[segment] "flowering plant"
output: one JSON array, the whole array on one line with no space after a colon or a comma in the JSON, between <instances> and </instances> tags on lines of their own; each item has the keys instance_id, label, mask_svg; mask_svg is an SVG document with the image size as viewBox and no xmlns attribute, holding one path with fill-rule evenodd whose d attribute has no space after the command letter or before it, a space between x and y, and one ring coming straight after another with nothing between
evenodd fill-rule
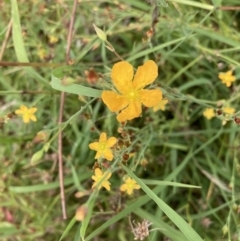
<instances>
[{"instance_id":1,"label":"flowering plant","mask_svg":"<svg viewBox=\"0 0 240 241\"><path fill-rule=\"evenodd\" d=\"M138 68L134 77L134 73L133 66L126 61L122 61L115 64L112 69L111 76L113 83L117 90L109 91L103 91L101 96L103 101L112 112L120 112L117 116L117 120L120 122L131 120L140 116L142 112L142 105L148 107L152 107L157 106L162 99L162 92L159 88L151 89L143 89L147 86L154 82L154 81L158 75L158 68L155 62L151 60L149 60Z\"/></svg>"}]
</instances>

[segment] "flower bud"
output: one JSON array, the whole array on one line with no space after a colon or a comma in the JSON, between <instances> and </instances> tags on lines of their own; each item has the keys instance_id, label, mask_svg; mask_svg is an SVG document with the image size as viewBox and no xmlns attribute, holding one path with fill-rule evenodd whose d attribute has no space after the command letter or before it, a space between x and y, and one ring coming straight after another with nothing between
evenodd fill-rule
<instances>
[{"instance_id":1,"label":"flower bud","mask_svg":"<svg viewBox=\"0 0 240 241\"><path fill-rule=\"evenodd\" d=\"M107 37L103 30L102 30L99 28L94 24L93 25L93 26L95 30L96 33L101 40L105 42L106 40L107 42Z\"/></svg>"},{"instance_id":2,"label":"flower bud","mask_svg":"<svg viewBox=\"0 0 240 241\"><path fill-rule=\"evenodd\" d=\"M84 205L80 206L77 210L75 215L75 219L78 221L83 221L87 215L88 211L88 209L86 205Z\"/></svg>"},{"instance_id":3,"label":"flower bud","mask_svg":"<svg viewBox=\"0 0 240 241\"><path fill-rule=\"evenodd\" d=\"M38 150L40 151L35 152L30 161L31 165L35 165L36 163L40 161L43 155L43 150Z\"/></svg>"}]
</instances>

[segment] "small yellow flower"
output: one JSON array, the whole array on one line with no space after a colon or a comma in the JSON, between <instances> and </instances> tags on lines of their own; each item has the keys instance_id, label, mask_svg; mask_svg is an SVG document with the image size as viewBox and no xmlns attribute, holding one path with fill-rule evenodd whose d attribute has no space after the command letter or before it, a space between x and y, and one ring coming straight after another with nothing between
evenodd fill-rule
<instances>
[{"instance_id":1,"label":"small yellow flower","mask_svg":"<svg viewBox=\"0 0 240 241\"><path fill-rule=\"evenodd\" d=\"M158 68L155 62L150 59L137 69L135 76L134 77L134 73L133 66L126 61L122 61L115 64L112 69L111 76L112 79L117 91L103 91L101 96L103 101L112 112L116 112L121 111L117 116L117 120L120 122L131 120L140 116L142 112L142 104L147 107L154 107L159 103L162 98L162 93L160 89L151 89L153 90L144 89L144 87L154 82L154 81L158 75Z\"/></svg>"},{"instance_id":2,"label":"small yellow flower","mask_svg":"<svg viewBox=\"0 0 240 241\"><path fill-rule=\"evenodd\" d=\"M169 102L167 99L162 99L157 105L153 107L153 111L155 112L159 110L160 110L164 111L165 109L166 104Z\"/></svg>"},{"instance_id":3,"label":"small yellow flower","mask_svg":"<svg viewBox=\"0 0 240 241\"><path fill-rule=\"evenodd\" d=\"M20 109L19 109L14 112L18 115L21 115L23 119L24 124L25 123L29 123L30 121L31 120L35 122L37 121L37 119L35 115L34 114L37 110L37 108L33 107L35 108L29 108L23 105L22 106L21 104Z\"/></svg>"},{"instance_id":4,"label":"small yellow flower","mask_svg":"<svg viewBox=\"0 0 240 241\"><path fill-rule=\"evenodd\" d=\"M222 109L224 113L224 114L231 115L235 113L235 109L231 107L226 107L222 108Z\"/></svg>"},{"instance_id":5,"label":"small yellow flower","mask_svg":"<svg viewBox=\"0 0 240 241\"><path fill-rule=\"evenodd\" d=\"M228 122L227 121L231 120L232 116L235 112L235 109L231 107L223 107L222 110L224 114L224 118L225 117L222 122L222 125L224 125Z\"/></svg>"},{"instance_id":6,"label":"small yellow flower","mask_svg":"<svg viewBox=\"0 0 240 241\"><path fill-rule=\"evenodd\" d=\"M103 173L100 168L96 168L95 171L95 175L92 176L92 179L95 181L92 186L93 189L96 185L98 189L98 190L102 187L103 187L109 191L110 191L110 185L111 185L109 181L108 180L111 176L112 173L108 172L109 173Z\"/></svg>"},{"instance_id":7,"label":"small yellow flower","mask_svg":"<svg viewBox=\"0 0 240 241\"><path fill-rule=\"evenodd\" d=\"M110 148L112 147L116 144L117 140L115 137L110 137L108 140L106 133L101 133L100 137L99 142L94 142L89 144L89 148L93 150L97 151L95 158L96 159L100 158L101 157L105 158L110 161L112 161L113 157L113 154L111 149Z\"/></svg>"},{"instance_id":8,"label":"small yellow flower","mask_svg":"<svg viewBox=\"0 0 240 241\"><path fill-rule=\"evenodd\" d=\"M58 42L58 38L56 36L50 35L49 37L48 35L49 41L50 44L54 44Z\"/></svg>"},{"instance_id":9,"label":"small yellow flower","mask_svg":"<svg viewBox=\"0 0 240 241\"><path fill-rule=\"evenodd\" d=\"M215 113L213 108L206 108L203 113L204 117L205 117L209 120L213 118L214 116L215 118Z\"/></svg>"},{"instance_id":10,"label":"small yellow flower","mask_svg":"<svg viewBox=\"0 0 240 241\"><path fill-rule=\"evenodd\" d=\"M224 84L228 87L230 87L232 85L232 81L233 83L236 79L237 78L233 75L232 74L233 71L231 70L229 71L225 72L227 73L221 72L220 72L218 76L219 78L222 82Z\"/></svg>"},{"instance_id":11,"label":"small yellow flower","mask_svg":"<svg viewBox=\"0 0 240 241\"><path fill-rule=\"evenodd\" d=\"M41 48L39 48L37 54L41 60L45 60L47 57L47 53L45 49Z\"/></svg>"},{"instance_id":12,"label":"small yellow flower","mask_svg":"<svg viewBox=\"0 0 240 241\"><path fill-rule=\"evenodd\" d=\"M120 190L123 192L127 192L128 195L131 195L132 194L134 189L140 189L140 187L135 180L134 180L129 177L124 181L125 183L121 185Z\"/></svg>"}]
</instances>

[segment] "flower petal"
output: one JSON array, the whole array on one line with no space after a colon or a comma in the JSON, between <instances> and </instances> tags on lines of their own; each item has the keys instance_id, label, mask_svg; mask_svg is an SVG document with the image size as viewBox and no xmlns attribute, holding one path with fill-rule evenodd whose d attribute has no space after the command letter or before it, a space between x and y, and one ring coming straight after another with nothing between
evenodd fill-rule
<instances>
[{"instance_id":1,"label":"flower petal","mask_svg":"<svg viewBox=\"0 0 240 241\"><path fill-rule=\"evenodd\" d=\"M92 174L92 178L95 182L97 180L97 176L93 175Z\"/></svg>"},{"instance_id":2,"label":"flower petal","mask_svg":"<svg viewBox=\"0 0 240 241\"><path fill-rule=\"evenodd\" d=\"M18 115L22 115L28 111L28 108L26 106L22 105L21 104L20 108L15 111L16 114Z\"/></svg>"},{"instance_id":3,"label":"flower petal","mask_svg":"<svg viewBox=\"0 0 240 241\"><path fill-rule=\"evenodd\" d=\"M108 160L108 161L112 161L113 159L113 154L111 150L110 149L106 149L104 153L104 158Z\"/></svg>"},{"instance_id":4,"label":"flower petal","mask_svg":"<svg viewBox=\"0 0 240 241\"><path fill-rule=\"evenodd\" d=\"M136 184L134 187L134 189L140 189L141 188L140 185Z\"/></svg>"},{"instance_id":5,"label":"flower petal","mask_svg":"<svg viewBox=\"0 0 240 241\"><path fill-rule=\"evenodd\" d=\"M95 154L95 159L100 159L98 158L102 157L102 151L97 151L96 156Z\"/></svg>"},{"instance_id":6,"label":"flower petal","mask_svg":"<svg viewBox=\"0 0 240 241\"><path fill-rule=\"evenodd\" d=\"M120 190L124 192L125 191L127 190L128 185L127 184L123 184L120 186Z\"/></svg>"},{"instance_id":7,"label":"flower petal","mask_svg":"<svg viewBox=\"0 0 240 241\"><path fill-rule=\"evenodd\" d=\"M34 116L36 115L32 115L29 117L32 121L36 122L37 120L38 119Z\"/></svg>"},{"instance_id":8,"label":"flower petal","mask_svg":"<svg viewBox=\"0 0 240 241\"><path fill-rule=\"evenodd\" d=\"M17 109L16 111L15 109L15 114L20 115L24 114L23 113L21 109Z\"/></svg>"},{"instance_id":9,"label":"flower petal","mask_svg":"<svg viewBox=\"0 0 240 241\"><path fill-rule=\"evenodd\" d=\"M166 105L168 102L168 100L166 99L162 99L157 105L153 107L153 111L155 112L159 110L160 110L164 111L166 107Z\"/></svg>"},{"instance_id":10,"label":"flower petal","mask_svg":"<svg viewBox=\"0 0 240 241\"><path fill-rule=\"evenodd\" d=\"M20 107L21 111L25 111L24 112L28 111L28 107L24 106L26 105L21 105Z\"/></svg>"},{"instance_id":11,"label":"flower petal","mask_svg":"<svg viewBox=\"0 0 240 241\"><path fill-rule=\"evenodd\" d=\"M96 168L95 171L95 176L97 177L101 177L103 174L100 168Z\"/></svg>"},{"instance_id":12,"label":"flower petal","mask_svg":"<svg viewBox=\"0 0 240 241\"><path fill-rule=\"evenodd\" d=\"M120 110L126 107L129 103L129 101L124 97L112 91L103 91L101 96L104 103L112 112L115 112Z\"/></svg>"},{"instance_id":13,"label":"flower petal","mask_svg":"<svg viewBox=\"0 0 240 241\"><path fill-rule=\"evenodd\" d=\"M158 74L158 67L154 61L150 60L148 60L148 61L144 63L144 65L138 67L138 68L133 81L133 88L138 90L141 89L150 84L157 78Z\"/></svg>"},{"instance_id":14,"label":"flower petal","mask_svg":"<svg viewBox=\"0 0 240 241\"><path fill-rule=\"evenodd\" d=\"M128 188L127 190L127 194L130 195L133 193L133 189Z\"/></svg>"},{"instance_id":15,"label":"flower petal","mask_svg":"<svg viewBox=\"0 0 240 241\"><path fill-rule=\"evenodd\" d=\"M123 94L128 92L128 91L132 86L132 81L134 72L133 70L133 66L127 62L126 61L122 61L115 64L114 65L112 69L111 76L112 79L114 84L118 90L119 92Z\"/></svg>"},{"instance_id":16,"label":"flower petal","mask_svg":"<svg viewBox=\"0 0 240 241\"><path fill-rule=\"evenodd\" d=\"M106 173L108 174L104 173L104 180L108 180L112 175L112 173L110 172Z\"/></svg>"},{"instance_id":17,"label":"flower petal","mask_svg":"<svg viewBox=\"0 0 240 241\"><path fill-rule=\"evenodd\" d=\"M105 142L107 139L107 134L104 132L100 134L100 137L99 142Z\"/></svg>"},{"instance_id":18,"label":"flower petal","mask_svg":"<svg viewBox=\"0 0 240 241\"><path fill-rule=\"evenodd\" d=\"M140 90L139 93L140 98L142 103L147 107L152 107L157 105L162 99L162 91L159 89L151 90L147 90L143 89L145 90Z\"/></svg>"},{"instance_id":19,"label":"flower petal","mask_svg":"<svg viewBox=\"0 0 240 241\"><path fill-rule=\"evenodd\" d=\"M29 123L30 121L30 119L28 115L23 115L22 119L23 117L23 120L24 123Z\"/></svg>"},{"instance_id":20,"label":"flower petal","mask_svg":"<svg viewBox=\"0 0 240 241\"><path fill-rule=\"evenodd\" d=\"M142 112L141 103L140 101L135 101L137 102L133 102L127 107L122 111L121 112L121 113L117 115L117 119L119 122L123 122L129 120L131 120L140 116Z\"/></svg>"},{"instance_id":21,"label":"flower petal","mask_svg":"<svg viewBox=\"0 0 240 241\"><path fill-rule=\"evenodd\" d=\"M37 108L33 107L34 108L30 108L29 111L32 115L33 114L37 111Z\"/></svg>"},{"instance_id":22,"label":"flower petal","mask_svg":"<svg viewBox=\"0 0 240 241\"><path fill-rule=\"evenodd\" d=\"M132 183L132 178L128 177L127 178L125 181L125 183L130 184L128 183Z\"/></svg>"},{"instance_id":23,"label":"flower petal","mask_svg":"<svg viewBox=\"0 0 240 241\"><path fill-rule=\"evenodd\" d=\"M92 142L94 143L90 143L89 146L90 149L95 150L97 151L99 148L99 142Z\"/></svg>"},{"instance_id":24,"label":"flower petal","mask_svg":"<svg viewBox=\"0 0 240 241\"><path fill-rule=\"evenodd\" d=\"M107 189L106 190L110 191L110 182L108 181L104 181L102 184L103 187Z\"/></svg>"},{"instance_id":25,"label":"flower petal","mask_svg":"<svg viewBox=\"0 0 240 241\"><path fill-rule=\"evenodd\" d=\"M109 147L109 148L115 145L117 141L117 138L113 137L110 137L107 141L107 147Z\"/></svg>"}]
</instances>

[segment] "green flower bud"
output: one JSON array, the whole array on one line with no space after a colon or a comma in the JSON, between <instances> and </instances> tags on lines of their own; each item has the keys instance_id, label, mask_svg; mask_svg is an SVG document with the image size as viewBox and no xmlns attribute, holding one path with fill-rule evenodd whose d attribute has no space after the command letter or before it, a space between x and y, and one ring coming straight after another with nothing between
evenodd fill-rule
<instances>
[{"instance_id":1,"label":"green flower bud","mask_svg":"<svg viewBox=\"0 0 240 241\"><path fill-rule=\"evenodd\" d=\"M93 26L95 30L96 33L101 40L105 42L106 40L107 42L107 37L103 30L102 30L99 28L94 24L93 25Z\"/></svg>"}]
</instances>

